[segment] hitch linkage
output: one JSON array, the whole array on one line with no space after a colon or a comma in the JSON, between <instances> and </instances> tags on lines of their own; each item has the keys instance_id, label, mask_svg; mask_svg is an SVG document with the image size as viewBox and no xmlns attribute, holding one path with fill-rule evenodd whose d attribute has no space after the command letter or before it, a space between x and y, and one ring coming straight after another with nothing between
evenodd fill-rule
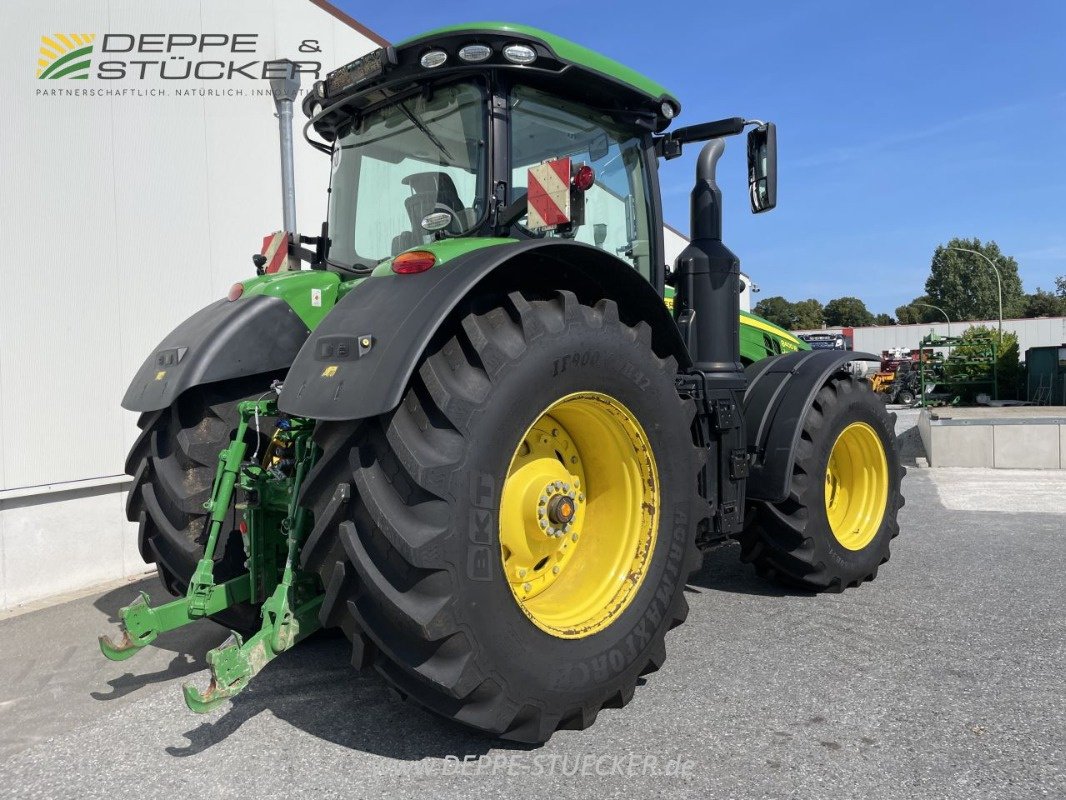
<instances>
[{"instance_id":1,"label":"hitch linkage","mask_svg":"<svg viewBox=\"0 0 1066 800\"><path fill-rule=\"evenodd\" d=\"M184 596L154 608L145 592L119 612L121 636L117 642L107 635L98 638L103 655L113 661L127 660L162 634L243 603L263 601L261 629L246 641L237 633L206 655L212 679L205 693L188 683L182 687L187 706L195 712L208 712L241 691L272 659L318 629L322 593L318 578L295 567L309 521L303 508L298 505L299 490L318 453L311 437L313 423L308 419L280 416L274 399L239 403L240 422L229 446L221 452L210 499L204 506L209 518L208 538ZM242 511L248 572L221 583L214 582L214 562L220 536L237 487L246 491L250 502L236 506ZM254 420L257 437L260 418L276 418L278 425L260 463L246 459L248 429Z\"/></svg>"}]
</instances>

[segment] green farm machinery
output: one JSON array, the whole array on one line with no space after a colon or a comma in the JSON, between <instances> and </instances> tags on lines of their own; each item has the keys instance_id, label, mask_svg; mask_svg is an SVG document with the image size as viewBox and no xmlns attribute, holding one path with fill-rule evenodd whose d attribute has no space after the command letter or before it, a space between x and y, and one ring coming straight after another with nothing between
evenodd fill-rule
<instances>
[{"instance_id":1,"label":"green farm machinery","mask_svg":"<svg viewBox=\"0 0 1066 800\"><path fill-rule=\"evenodd\" d=\"M150 354L125 395L123 407L140 413L141 432L128 459L130 519L139 522L140 550L175 599L156 607L143 595L121 611L121 633L100 640L107 658L126 659L167 631L206 617L232 629L232 638L208 654L210 685L184 689L190 709L207 712L237 694L274 658L320 628L340 629L350 642L353 665L374 670L403 697L476 730L519 741L542 742L558 729L590 726L601 708L626 705L640 678L664 664L666 633L686 618L685 584L708 548L732 538L760 575L798 589L840 591L875 577L896 535L902 473L892 419L875 395L848 371L848 362L876 356L811 350L789 334L739 309L740 261L722 244L722 204L715 175L725 138L746 132L749 204L759 214L776 204L776 130L772 123L733 118L670 129L681 104L658 83L568 40L522 25L480 23L439 29L370 53L317 81L303 102L305 140L332 159L328 218L316 237L288 235L280 258L256 256L257 273L181 324ZM691 207L691 241L671 268L665 267L658 165L700 142Z\"/></svg>"}]
</instances>

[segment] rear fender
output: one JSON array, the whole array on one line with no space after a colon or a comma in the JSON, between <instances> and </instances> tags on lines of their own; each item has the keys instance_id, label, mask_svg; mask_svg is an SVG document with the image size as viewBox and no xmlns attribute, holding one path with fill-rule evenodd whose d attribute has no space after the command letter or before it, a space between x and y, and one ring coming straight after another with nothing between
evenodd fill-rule
<instances>
[{"instance_id":1,"label":"rear fender","mask_svg":"<svg viewBox=\"0 0 1066 800\"><path fill-rule=\"evenodd\" d=\"M167 408L185 391L196 386L229 379L283 370L290 365L310 332L306 323L282 297L260 295L241 298L237 301L219 300L195 313L167 335L138 370L122 401L122 407L130 411L145 412Z\"/></svg>"},{"instance_id":2,"label":"rear fender","mask_svg":"<svg viewBox=\"0 0 1066 800\"><path fill-rule=\"evenodd\" d=\"M373 417L396 408L419 361L446 320L467 297L487 291L504 292L516 289L545 290L564 288L574 291L586 303L608 298L618 301L621 318L631 324L642 318L652 327L653 346L660 355L674 355L682 367L691 362L671 315L655 290L628 264L592 246L569 241L537 240L496 245L467 252L421 274L380 276L367 279L341 299L305 343L293 363L279 399L279 408L287 413L324 420L346 420Z\"/></svg>"}]
</instances>

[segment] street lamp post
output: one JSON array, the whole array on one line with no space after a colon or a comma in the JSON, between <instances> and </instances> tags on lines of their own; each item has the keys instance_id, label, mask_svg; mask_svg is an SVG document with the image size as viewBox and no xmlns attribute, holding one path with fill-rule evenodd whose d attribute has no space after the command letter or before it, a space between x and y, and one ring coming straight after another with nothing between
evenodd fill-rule
<instances>
[{"instance_id":1,"label":"street lamp post","mask_svg":"<svg viewBox=\"0 0 1066 800\"><path fill-rule=\"evenodd\" d=\"M932 308L938 311L945 316L945 318L947 325L947 336L951 337L950 324L950 319L944 310L937 306L931 304L919 302L912 302L911 305L914 305Z\"/></svg>"},{"instance_id":2,"label":"street lamp post","mask_svg":"<svg viewBox=\"0 0 1066 800\"><path fill-rule=\"evenodd\" d=\"M997 278L999 313L999 319L998 338L1001 343L1002 340L1003 307L1002 302L1002 286L1000 270L992 260L984 254L978 251L970 249L957 247L948 247L947 249L964 252L976 255L984 259L993 269Z\"/></svg>"}]
</instances>

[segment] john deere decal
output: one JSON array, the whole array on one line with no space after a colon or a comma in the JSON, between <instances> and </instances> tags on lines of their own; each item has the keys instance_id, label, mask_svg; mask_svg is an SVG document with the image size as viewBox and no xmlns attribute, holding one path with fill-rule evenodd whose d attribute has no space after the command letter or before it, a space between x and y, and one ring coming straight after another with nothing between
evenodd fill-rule
<instances>
[{"instance_id":1,"label":"john deere decal","mask_svg":"<svg viewBox=\"0 0 1066 800\"><path fill-rule=\"evenodd\" d=\"M55 33L50 35L42 35L38 61L37 78L42 79L85 79L89 78L90 59L96 34Z\"/></svg>"}]
</instances>

